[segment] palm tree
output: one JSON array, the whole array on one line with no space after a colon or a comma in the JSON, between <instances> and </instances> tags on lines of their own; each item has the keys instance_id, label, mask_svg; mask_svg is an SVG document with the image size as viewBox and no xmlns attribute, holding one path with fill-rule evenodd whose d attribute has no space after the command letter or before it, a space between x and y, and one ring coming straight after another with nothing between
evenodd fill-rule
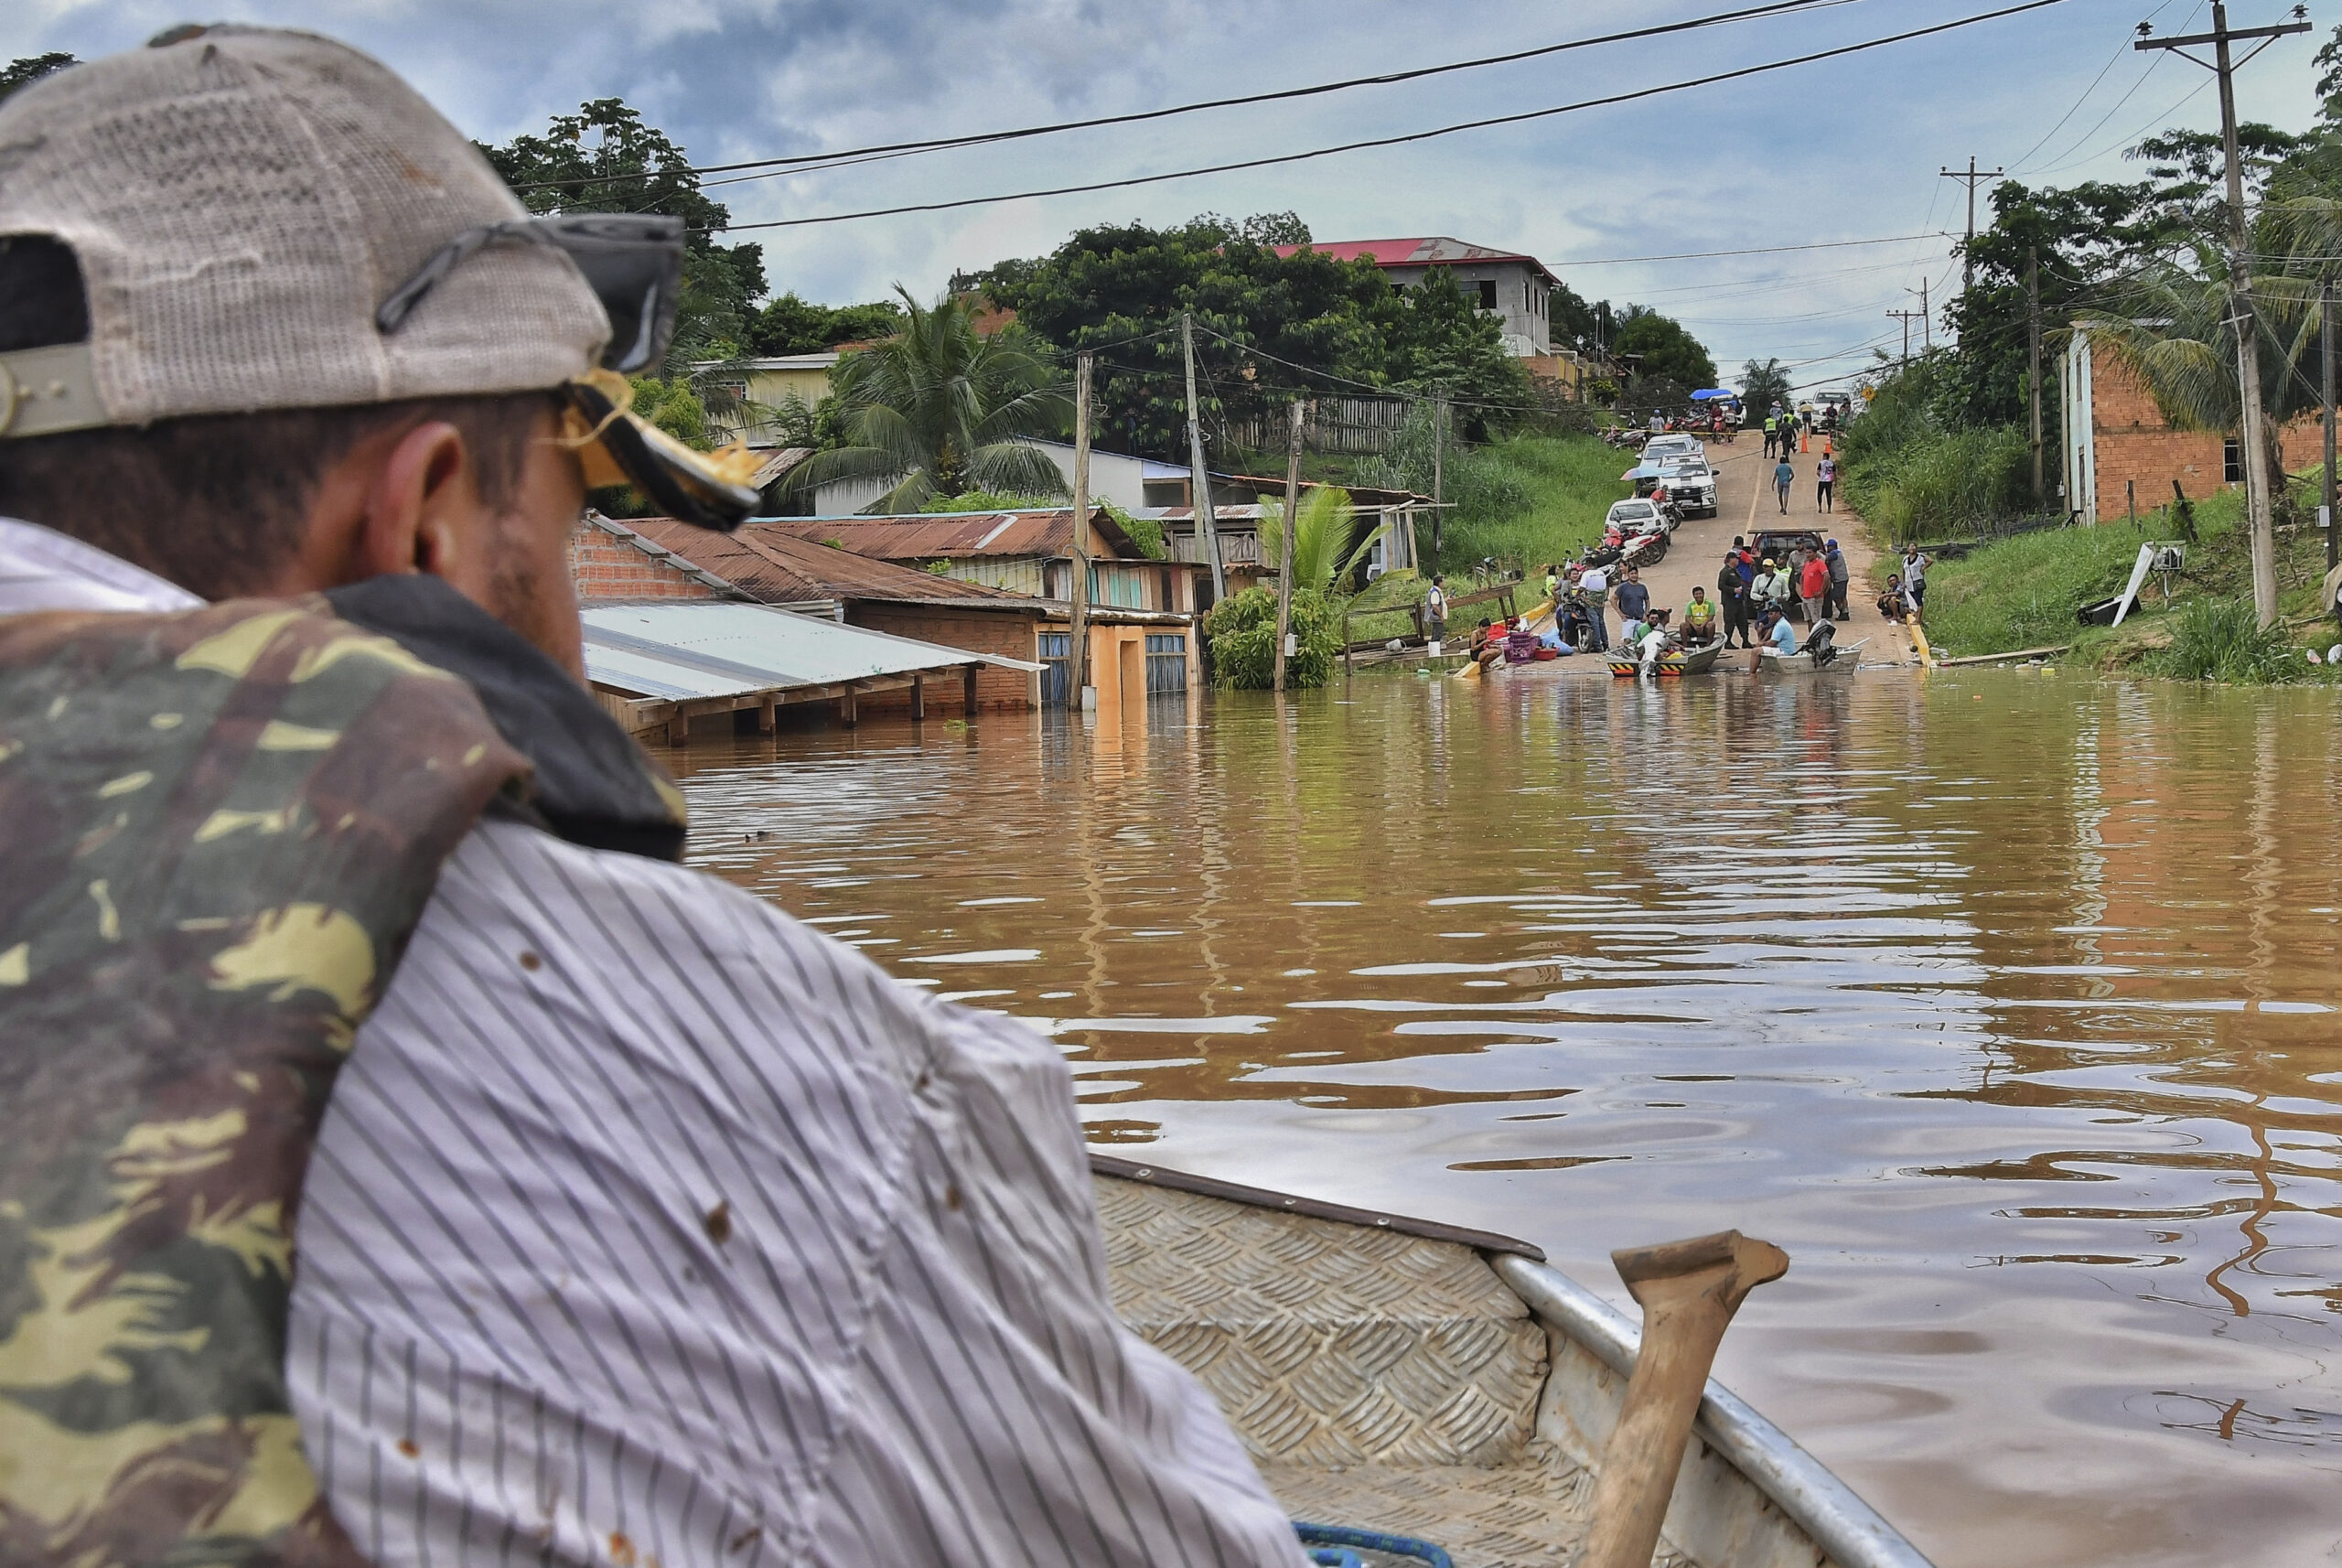
<instances>
[{"instance_id":1,"label":"palm tree","mask_svg":"<svg viewBox=\"0 0 2342 1568\"><path fill-rule=\"evenodd\" d=\"M1380 531L1371 532L1351 547L1349 540L1354 522L1352 499L1346 489L1322 485L1305 491L1298 505L1294 543L1293 586L1295 593L1314 591L1336 599L1335 585L1347 577L1370 551ZM1283 562L1284 502L1273 498L1262 499L1258 537L1263 565Z\"/></svg>"},{"instance_id":2,"label":"palm tree","mask_svg":"<svg viewBox=\"0 0 2342 1568\"><path fill-rule=\"evenodd\" d=\"M932 499L978 489L1032 495L1065 494L1064 478L1050 457L1023 438L1058 434L1070 418L1071 407L1053 366L1036 349L1030 336L1015 326L990 337L977 334L965 304L949 295L924 308L898 286L908 317L902 332L843 360L831 374L847 445L818 454L790 475L789 489L800 490L844 478L876 478L891 487L864 510L875 514L917 511Z\"/></svg>"},{"instance_id":3,"label":"palm tree","mask_svg":"<svg viewBox=\"0 0 2342 1568\"><path fill-rule=\"evenodd\" d=\"M2201 242L2184 257L2142 274L2122 288L2119 308L2078 312L2073 323L2140 379L2175 428L2232 435L2241 428L2242 403L2235 324L2223 250ZM2249 279L2250 306L2259 340L2260 399L2267 461L2282 505L2283 468L2276 445L2283 424L2318 402L2318 281L2290 270L2264 273Z\"/></svg>"}]
</instances>

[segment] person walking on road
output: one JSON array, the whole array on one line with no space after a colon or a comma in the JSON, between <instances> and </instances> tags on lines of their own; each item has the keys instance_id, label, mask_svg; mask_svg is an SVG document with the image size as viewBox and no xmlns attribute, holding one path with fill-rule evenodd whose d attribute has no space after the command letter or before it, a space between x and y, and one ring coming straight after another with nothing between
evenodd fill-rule
<instances>
[{"instance_id":1,"label":"person walking on road","mask_svg":"<svg viewBox=\"0 0 2342 1568\"><path fill-rule=\"evenodd\" d=\"M1778 420L1777 414L1768 413L1764 423L1764 456L1771 457L1777 455L1778 430Z\"/></svg>"},{"instance_id":2,"label":"person walking on road","mask_svg":"<svg viewBox=\"0 0 2342 1568\"><path fill-rule=\"evenodd\" d=\"M1826 451L1816 468L1817 492L1817 507L1823 512L1834 511L1834 482L1836 472L1834 457Z\"/></svg>"},{"instance_id":3,"label":"person walking on road","mask_svg":"<svg viewBox=\"0 0 2342 1568\"><path fill-rule=\"evenodd\" d=\"M1780 514L1787 515L1789 511L1789 499L1795 477L1793 466L1785 449L1774 470L1774 480Z\"/></svg>"},{"instance_id":4,"label":"person walking on road","mask_svg":"<svg viewBox=\"0 0 2342 1568\"><path fill-rule=\"evenodd\" d=\"M1808 553L1799 572L1798 586L1809 628L1819 624L1827 615L1830 594L1829 567L1820 553Z\"/></svg>"},{"instance_id":5,"label":"person walking on road","mask_svg":"<svg viewBox=\"0 0 2342 1568\"><path fill-rule=\"evenodd\" d=\"M1830 609L1833 618L1842 621L1850 618L1847 593L1850 576L1850 567L1835 539L1826 541L1824 557L1829 575Z\"/></svg>"}]
</instances>

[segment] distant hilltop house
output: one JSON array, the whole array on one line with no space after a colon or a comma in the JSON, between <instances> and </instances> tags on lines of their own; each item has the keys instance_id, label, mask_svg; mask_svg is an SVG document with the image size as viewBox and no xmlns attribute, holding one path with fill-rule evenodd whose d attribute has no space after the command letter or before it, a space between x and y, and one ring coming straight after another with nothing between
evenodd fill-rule
<instances>
[{"instance_id":1,"label":"distant hilltop house","mask_svg":"<svg viewBox=\"0 0 2342 1568\"><path fill-rule=\"evenodd\" d=\"M1274 247L1280 255L1290 255L1305 247L1340 261L1370 260L1377 265L1394 288L1410 288L1424 281L1435 270L1445 270L1468 299L1477 295L1481 309L1501 316L1506 346L1518 358L1547 357L1552 354L1549 294L1561 281L1533 256L1469 244L1446 236L1318 242Z\"/></svg>"}]
</instances>

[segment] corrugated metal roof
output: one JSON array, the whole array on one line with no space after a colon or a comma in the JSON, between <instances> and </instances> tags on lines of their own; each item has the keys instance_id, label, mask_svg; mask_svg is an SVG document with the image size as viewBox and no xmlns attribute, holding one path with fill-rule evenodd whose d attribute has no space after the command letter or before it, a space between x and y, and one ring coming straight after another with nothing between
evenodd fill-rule
<instances>
[{"instance_id":1,"label":"corrugated metal roof","mask_svg":"<svg viewBox=\"0 0 2342 1568\"><path fill-rule=\"evenodd\" d=\"M819 545L834 541L846 551L884 560L927 560L983 556L1067 556L1071 553L1072 509L1051 510L930 514L757 520L755 526L783 532ZM1126 560L1143 557L1107 511L1095 509L1090 521L1091 532L1107 553Z\"/></svg>"},{"instance_id":2,"label":"corrugated metal roof","mask_svg":"<svg viewBox=\"0 0 2342 1568\"><path fill-rule=\"evenodd\" d=\"M761 605L680 603L594 607L583 611L585 663L590 682L632 696L680 700L732 696L831 685L876 677L955 669L974 661L1028 671L1039 667L1029 662L970 652L819 619Z\"/></svg>"},{"instance_id":3,"label":"corrugated metal roof","mask_svg":"<svg viewBox=\"0 0 2342 1568\"><path fill-rule=\"evenodd\" d=\"M749 522L732 534L718 534L669 519L641 519L628 524L649 541L770 605L829 600L928 604L956 608L1031 610L1034 602L1026 596L948 577L800 539L768 522Z\"/></svg>"}]
</instances>

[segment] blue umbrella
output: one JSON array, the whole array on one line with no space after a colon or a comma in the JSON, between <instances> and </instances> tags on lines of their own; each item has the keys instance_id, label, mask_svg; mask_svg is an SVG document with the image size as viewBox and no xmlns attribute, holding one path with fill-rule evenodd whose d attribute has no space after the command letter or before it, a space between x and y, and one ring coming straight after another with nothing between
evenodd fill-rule
<instances>
[{"instance_id":1,"label":"blue umbrella","mask_svg":"<svg viewBox=\"0 0 2342 1568\"><path fill-rule=\"evenodd\" d=\"M1703 401L1719 399L1735 399L1738 394L1728 389L1712 389L1694 391L1691 395L1692 401Z\"/></svg>"}]
</instances>

